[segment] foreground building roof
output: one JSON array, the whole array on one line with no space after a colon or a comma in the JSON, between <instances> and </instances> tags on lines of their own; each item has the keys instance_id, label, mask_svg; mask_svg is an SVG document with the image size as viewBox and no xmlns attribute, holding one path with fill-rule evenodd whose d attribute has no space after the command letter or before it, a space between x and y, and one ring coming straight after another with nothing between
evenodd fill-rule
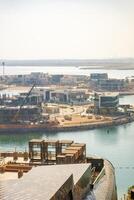
<instances>
[{"instance_id":1,"label":"foreground building roof","mask_svg":"<svg viewBox=\"0 0 134 200\"><path fill-rule=\"evenodd\" d=\"M91 165L89 164L70 164L66 165L60 165L42 166L33 168L30 172L26 174L20 179L9 181L4 181L0 183L0 199L5 200L39 200L45 199L46 200L50 200L56 199L54 200L63 199L69 195L73 195L75 199L79 200L86 193L89 188L90 183L89 185L91 174Z\"/></svg>"}]
</instances>

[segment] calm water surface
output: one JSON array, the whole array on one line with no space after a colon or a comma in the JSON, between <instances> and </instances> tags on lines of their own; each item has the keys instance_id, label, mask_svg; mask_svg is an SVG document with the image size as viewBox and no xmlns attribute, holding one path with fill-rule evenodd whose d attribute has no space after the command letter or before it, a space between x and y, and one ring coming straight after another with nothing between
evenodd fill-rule
<instances>
[{"instance_id":1,"label":"calm water surface","mask_svg":"<svg viewBox=\"0 0 134 200\"><path fill-rule=\"evenodd\" d=\"M46 67L37 66L31 67L27 66L23 67L17 66L16 67L10 66L6 67L5 65L5 75L23 74L28 74L32 72L41 72L53 74L61 74L78 75L90 75L90 73L95 73L93 72L100 73L108 73L109 77L112 78L125 78L126 76L130 76L134 75L134 70L115 70L97 69L80 69L77 67L53 67L55 66L50 67L44 66ZM2 70L2 66L0 69L0 74L1 76L3 72Z\"/></svg>"},{"instance_id":2,"label":"calm water surface","mask_svg":"<svg viewBox=\"0 0 134 200\"><path fill-rule=\"evenodd\" d=\"M38 133L20 134L0 134L0 151L7 150L14 150L15 147L17 147L17 150L23 150L28 147L27 145L29 140L33 138L37 138L60 139L72 139L77 142L82 142L87 144L87 154L95 154L103 157L108 159L112 162L116 169L116 178L119 196L126 192L127 188L134 183L134 156L133 152L134 146L134 123L123 125L122 126L112 127L108 130L110 130L109 135L106 128L99 129L83 131L71 132L67 132L53 133L49 134L44 132L45 133ZM126 76L134 74L134 72L128 71L116 71L116 73L112 71L108 71L112 74L110 76L116 75L116 77L122 77L122 75ZM128 103L134 104L134 96L125 96L120 99L120 103L124 104L125 103L130 104ZM87 70L85 70L85 71L87 75Z\"/></svg>"}]
</instances>

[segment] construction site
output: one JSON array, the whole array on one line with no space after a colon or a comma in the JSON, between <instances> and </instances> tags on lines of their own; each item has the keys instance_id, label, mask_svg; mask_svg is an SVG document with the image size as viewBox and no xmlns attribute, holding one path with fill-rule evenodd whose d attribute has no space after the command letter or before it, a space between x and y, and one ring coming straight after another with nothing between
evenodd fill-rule
<instances>
[{"instance_id":1,"label":"construction site","mask_svg":"<svg viewBox=\"0 0 134 200\"><path fill-rule=\"evenodd\" d=\"M67 164L80 163L85 162L86 156L86 146L85 144L77 143L72 142L74 141L66 140L57 141L53 140L31 140L29 143L29 156L30 162L35 163L54 164Z\"/></svg>"},{"instance_id":2,"label":"construction site","mask_svg":"<svg viewBox=\"0 0 134 200\"><path fill-rule=\"evenodd\" d=\"M18 151L10 152L1 152L0 154L1 160L0 171L4 172L9 171L17 171L17 167L22 169L25 171L24 172L31 168L31 166L40 165L61 164L86 163L86 144L78 143L74 143L74 141L70 140L45 140L33 139L29 141L29 151L27 152L16 152Z\"/></svg>"},{"instance_id":3,"label":"construction site","mask_svg":"<svg viewBox=\"0 0 134 200\"><path fill-rule=\"evenodd\" d=\"M72 140L49 140L34 139L30 140L28 145L30 150L22 152L17 152L16 149L12 152L0 152L0 173L4 174L3 175L3 179L5 177L6 179L6 173L14 173L19 177L23 176L23 173L25 173L32 169L32 167L44 165L61 165L70 164L87 163L91 162L93 167L95 167L96 171L101 171L104 165L104 160L99 158L93 159L86 156L86 144L82 143L76 143Z\"/></svg>"},{"instance_id":4,"label":"construction site","mask_svg":"<svg viewBox=\"0 0 134 200\"><path fill-rule=\"evenodd\" d=\"M95 190L95 194L97 198L100 196L107 198L100 198L103 200L116 200L117 197L114 170L110 163L102 158L90 156L86 156L86 144L82 143L76 143L72 140L55 140L31 139L28 145L30 150L22 152L13 151L15 152L0 152L0 176L1 182L0 191L2 199L9 200L20 199L34 199L57 200L61 199L76 200L81 200L87 196L92 197L92 191ZM107 185L104 191L100 190L99 184L101 181L101 185ZM16 186L16 193L12 192ZM109 193L109 188L111 188L111 192Z\"/></svg>"},{"instance_id":5,"label":"construction site","mask_svg":"<svg viewBox=\"0 0 134 200\"><path fill-rule=\"evenodd\" d=\"M8 95L3 94L0 98L0 132L3 133L7 132L8 133L14 132L16 133L20 132L22 133L32 131L32 132L53 131L63 131L83 129L90 129L102 127L106 126L117 125L130 122L134 120L133 113L133 107L127 104L128 108L121 106L119 107L119 93L100 93L90 94L85 91L74 89L68 90L64 88L60 90L54 88L36 87L36 84L34 84L30 87L21 87L19 88L15 87L15 90L20 90L20 93L11 97ZM65 95L69 98L71 93L73 94L73 98L67 102L61 103L61 97ZM95 98L91 102L86 100L90 95Z\"/></svg>"}]
</instances>

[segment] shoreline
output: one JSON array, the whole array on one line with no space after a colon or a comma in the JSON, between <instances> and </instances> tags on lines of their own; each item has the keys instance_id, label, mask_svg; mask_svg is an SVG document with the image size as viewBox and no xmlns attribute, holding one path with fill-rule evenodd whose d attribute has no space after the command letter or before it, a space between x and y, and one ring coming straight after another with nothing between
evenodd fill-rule
<instances>
[{"instance_id":1,"label":"shoreline","mask_svg":"<svg viewBox=\"0 0 134 200\"><path fill-rule=\"evenodd\" d=\"M99 128L108 127L121 125L133 122L134 120L134 119L133 119L129 117L130 118L126 118L118 119L114 120L105 122L101 122L89 124L82 124L84 125L80 124L82 125L71 126L57 127L57 131L61 132L64 131L71 131L86 130L90 130Z\"/></svg>"},{"instance_id":2,"label":"shoreline","mask_svg":"<svg viewBox=\"0 0 134 200\"><path fill-rule=\"evenodd\" d=\"M77 125L65 126L51 126L51 127L40 125L33 126L23 125L17 125L15 128L15 126L11 124L6 126L6 125L2 128L0 124L0 134L5 134L3 133L7 134L18 133L27 133L48 132L48 133L55 132L67 132L76 131L76 132L80 130L91 130L101 128L116 126L125 124L130 123L134 121L134 119L130 117L123 117L125 118L121 118L114 120L114 119L110 121L104 122L90 123Z\"/></svg>"}]
</instances>

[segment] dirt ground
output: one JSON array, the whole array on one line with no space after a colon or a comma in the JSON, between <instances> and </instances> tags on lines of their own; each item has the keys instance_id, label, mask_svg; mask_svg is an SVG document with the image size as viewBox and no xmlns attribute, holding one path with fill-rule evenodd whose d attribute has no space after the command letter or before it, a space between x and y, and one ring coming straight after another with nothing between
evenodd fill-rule
<instances>
[{"instance_id":1,"label":"dirt ground","mask_svg":"<svg viewBox=\"0 0 134 200\"><path fill-rule=\"evenodd\" d=\"M80 125L81 125L92 123L90 124L95 123L103 122L112 121L112 118L108 117L98 116L92 115L86 116L82 116L79 114L73 114L75 115L71 115L71 120L67 120L63 117L57 117L57 118L60 123L60 125L65 126Z\"/></svg>"}]
</instances>

